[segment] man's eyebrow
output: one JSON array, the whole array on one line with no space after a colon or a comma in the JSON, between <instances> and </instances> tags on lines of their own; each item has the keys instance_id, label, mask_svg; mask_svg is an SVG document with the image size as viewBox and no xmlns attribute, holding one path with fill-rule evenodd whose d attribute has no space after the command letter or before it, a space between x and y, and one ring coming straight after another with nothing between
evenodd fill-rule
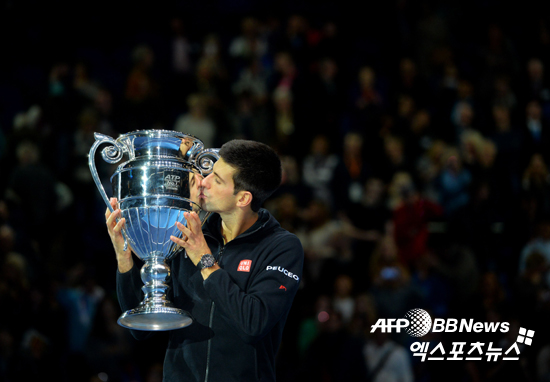
<instances>
[{"instance_id":1,"label":"man's eyebrow","mask_svg":"<svg viewBox=\"0 0 550 382\"><path fill-rule=\"evenodd\" d=\"M218 179L224 183L226 182L221 177L218 173L217 173L214 171L213 173Z\"/></svg>"}]
</instances>

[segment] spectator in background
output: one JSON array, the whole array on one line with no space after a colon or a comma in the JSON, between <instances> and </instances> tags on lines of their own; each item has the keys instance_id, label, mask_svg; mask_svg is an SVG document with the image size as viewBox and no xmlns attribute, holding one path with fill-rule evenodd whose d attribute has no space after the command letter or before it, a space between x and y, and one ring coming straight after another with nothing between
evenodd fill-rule
<instances>
[{"instance_id":1,"label":"spectator in background","mask_svg":"<svg viewBox=\"0 0 550 382\"><path fill-rule=\"evenodd\" d=\"M225 115L227 111L227 106L231 96L231 89L228 70L221 41L219 35L215 33L210 33L204 36L201 53L195 68L194 79L194 84L192 93L200 94L205 100L208 113L218 127L225 123Z\"/></svg>"},{"instance_id":2,"label":"spectator in background","mask_svg":"<svg viewBox=\"0 0 550 382\"><path fill-rule=\"evenodd\" d=\"M504 191L508 191L504 196L508 201L519 192L520 174L520 160L522 141L520 130L513 126L510 108L500 105L492 108L494 131L490 138L495 142L497 149L497 155L495 165L495 169L498 173L500 178L499 181Z\"/></svg>"},{"instance_id":3,"label":"spectator in background","mask_svg":"<svg viewBox=\"0 0 550 382\"><path fill-rule=\"evenodd\" d=\"M52 250L51 245L56 236L54 227L58 216L58 211L57 207L60 200L57 190L57 179L49 168L40 163L40 149L35 143L28 141L22 141L17 148L18 166L9 174L10 179L6 193L6 199L13 217L14 228L21 231L23 235L31 240L36 240L42 255L48 257Z\"/></svg>"},{"instance_id":4,"label":"spectator in background","mask_svg":"<svg viewBox=\"0 0 550 382\"><path fill-rule=\"evenodd\" d=\"M430 147L434 137L431 124L432 122L432 118L430 112L425 109L417 110L412 119L409 130L404 132L403 137L403 141L406 142L404 149L405 151L405 157L409 159L409 161L413 161L417 159Z\"/></svg>"},{"instance_id":5,"label":"spectator in background","mask_svg":"<svg viewBox=\"0 0 550 382\"><path fill-rule=\"evenodd\" d=\"M380 159L376 166L376 171L375 175L386 183L389 183L395 174L399 172L411 172L413 169L411 159L407 155L404 140L400 137L391 135L387 135L383 140L384 148L384 154ZM407 140L408 145L412 143Z\"/></svg>"},{"instance_id":6,"label":"spectator in background","mask_svg":"<svg viewBox=\"0 0 550 382\"><path fill-rule=\"evenodd\" d=\"M254 106L263 106L268 100L268 91L267 87L268 75L266 70L260 60L256 58L253 58L246 62L249 63L240 70L235 81L232 86L233 95L234 94L238 96L244 93L249 94Z\"/></svg>"},{"instance_id":7,"label":"spectator in background","mask_svg":"<svg viewBox=\"0 0 550 382\"><path fill-rule=\"evenodd\" d=\"M155 124L160 122L159 117L160 110L161 105L160 101L161 91L158 81L153 77L152 72L155 59L154 51L148 45L139 45L133 50L132 55L133 67L128 75L125 89L126 113L126 118L131 129L141 129L152 128Z\"/></svg>"},{"instance_id":8,"label":"spectator in background","mask_svg":"<svg viewBox=\"0 0 550 382\"><path fill-rule=\"evenodd\" d=\"M502 106L508 109L512 115L516 111L517 103L518 103L516 95L511 87L511 81L509 76L504 75L500 75L495 78L493 85L494 89L493 88L492 105L495 106Z\"/></svg>"},{"instance_id":9,"label":"spectator in background","mask_svg":"<svg viewBox=\"0 0 550 382\"><path fill-rule=\"evenodd\" d=\"M300 356L304 357L309 350L312 343L318 336L323 323L327 321L334 312L330 296L323 294L319 294L312 303L310 302L307 307L307 310L299 325L299 328L297 340L297 344Z\"/></svg>"},{"instance_id":10,"label":"spectator in background","mask_svg":"<svg viewBox=\"0 0 550 382\"><path fill-rule=\"evenodd\" d=\"M268 89L268 72L259 58L252 58L247 63L240 71L232 85L232 91L236 98L235 104L230 112L229 118L233 128L233 137L241 137L258 141L275 144L276 140L275 128L274 124L270 121L270 106L272 105Z\"/></svg>"},{"instance_id":11,"label":"spectator in background","mask_svg":"<svg viewBox=\"0 0 550 382\"><path fill-rule=\"evenodd\" d=\"M451 98L449 111L445 108L438 110L439 121L445 126L447 127L449 115L452 128L458 129L458 131L450 131L441 131L437 132L438 138L450 143L455 142L456 136L462 130L460 126L464 126L465 128L472 127L474 122L475 112L477 106L474 90L474 86L471 81L464 79L459 79L457 86L456 96ZM471 108L466 110L466 114L461 116L464 104L468 104Z\"/></svg>"},{"instance_id":12,"label":"spectator in background","mask_svg":"<svg viewBox=\"0 0 550 382\"><path fill-rule=\"evenodd\" d=\"M90 78L88 66L84 62L80 62L75 65L74 70L73 84L73 88L78 92L84 97L91 101L95 100L100 90L100 86L94 81Z\"/></svg>"},{"instance_id":13,"label":"spectator in background","mask_svg":"<svg viewBox=\"0 0 550 382\"><path fill-rule=\"evenodd\" d=\"M398 70L395 81L392 88L392 93L398 97L405 95L409 96L414 100L416 107L423 108L427 106L431 101L429 96L430 92L430 88L423 75L418 72L417 65L413 59L409 57L403 57L399 62Z\"/></svg>"},{"instance_id":14,"label":"spectator in background","mask_svg":"<svg viewBox=\"0 0 550 382\"><path fill-rule=\"evenodd\" d=\"M442 158L444 166L436 182L436 186L439 197L439 203L443 209L445 215L448 219L452 219L455 214L469 203L470 199L470 187L472 180L471 172L463 166L461 156L459 150L455 147L450 147Z\"/></svg>"},{"instance_id":15,"label":"spectator in background","mask_svg":"<svg viewBox=\"0 0 550 382\"><path fill-rule=\"evenodd\" d=\"M302 92L303 80L293 57L288 51L281 51L275 54L274 63L274 70L268 80L268 90L271 94L273 105L273 118L275 125L276 138L285 149L298 155L304 146L309 144L308 130L299 128L300 117L299 112L303 103Z\"/></svg>"},{"instance_id":16,"label":"spectator in background","mask_svg":"<svg viewBox=\"0 0 550 382\"><path fill-rule=\"evenodd\" d=\"M114 107L114 101L112 92L105 88L100 88L97 93L93 101L93 106L97 113L99 120L98 124L99 131L114 133L122 133L126 131L123 128L123 123L120 118L119 109Z\"/></svg>"},{"instance_id":17,"label":"spectator in background","mask_svg":"<svg viewBox=\"0 0 550 382\"><path fill-rule=\"evenodd\" d=\"M225 134L229 139L233 137L243 139L249 139L267 143L275 142L275 134L273 131L265 105L258 102L255 98L253 94L246 90L241 92L236 96L235 105L229 112L228 119L232 129ZM223 141L223 134L222 136L216 140Z\"/></svg>"},{"instance_id":18,"label":"spectator in background","mask_svg":"<svg viewBox=\"0 0 550 382\"><path fill-rule=\"evenodd\" d=\"M276 47L274 47L276 51L287 51L292 57L298 68L305 71L308 63L312 57L312 52L308 41L309 25L309 20L302 14L295 13L289 15L286 20L286 27L283 34Z\"/></svg>"},{"instance_id":19,"label":"spectator in background","mask_svg":"<svg viewBox=\"0 0 550 382\"><path fill-rule=\"evenodd\" d=\"M409 175L408 182L401 185L399 191L401 195L401 202L394 208L392 220L395 239L401 261L410 266L426 253L429 236L428 224L441 218L443 211L441 206L422 197L417 191L412 179Z\"/></svg>"},{"instance_id":20,"label":"spectator in background","mask_svg":"<svg viewBox=\"0 0 550 382\"><path fill-rule=\"evenodd\" d=\"M471 302L472 316L480 321L491 321L491 317L507 317L510 312L506 302L506 297L504 288L498 277L498 275L491 271L486 271L481 275L478 290L479 292Z\"/></svg>"},{"instance_id":21,"label":"spectator in background","mask_svg":"<svg viewBox=\"0 0 550 382\"><path fill-rule=\"evenodd\" d=\"M536 203L536 207L539 213L546 213L550 212L550 173L548 170L547 165L542 154L536 153L531 156L531 157L529 162L522 175L522 189L524 197L533 201Z\"/></svg>"},{"instance_id":22,"label":"spectator in background","mask_svg":"<svg viewBox=\"0 0 550 382\"><path fill-rule=\"evenodd\" d=\"M187 98L188 111L177 118L174 126L174 130L197 137L205 144L205 147L210 148L214 147L217 130L215 123L209 116L207 112L207 101L201 94L192 94Z\"/></svg>"},{"instance_id":23,"label":"spectator in background","mask_svg":"<svg viewBox=\"0 0 550 382\"><path fill-rule=\"evenodd\" d=\"M421 302L421 296L411 282L409 269L399 258L397 246L393 237L389 234L379 241L379 245L373 254L371 268L371 275L372 284L367 292L372 296L379 317L403 317L408 310L418 306ZM404 345L408 339L405 332L395 333L391 338Z\"/></svg>"},{"instance_id":24,"label":"spectator in background","mask_svg":"<svg viewBox=\"0 0 550 382\"><path fill-rule=\"evenodd\" d=\"M482 61L484 73L488 75L481 78L485 78L492 83L496 75L503 73L507 73L513 76L519 74L519 64L517 58L518 57L515 45L512 41L506 34L502 26L494 22L488 24L487 29L486 39L483 43L479 44L479 55Z\"/></svg>"},{"instance_id":25,"label":"spectator in background","mask_svg":"<svg viewBox=\"0 0 550 382\"><path fill-rule=\"evenodd\" d=\"M368 380L375 382L414 382L414 374L408 352L406 348L392 340L389 334L377 331L367 339L363 352L368 371Z\"/></svg>"},{"instance_id":26,"label":"spectator in background","mask_svg":"<svg viewBox=\"0 0 550 382\"><path fill-rule=\"evenodd\" d=\"M444 162L442 158L446 151L447 147L443 140L438 139L433 141L426 151L416 159L416 166L414 171L417 175L418 180L417 186L421 194L425 196L428 200L437 201L438 199L438 192L436 188L436 181L444 166Z\"/></svg>"},{"instance_id":27,"label":"spectator in background","mask_svg":"<svg viewBox=\"0 0 550 382\"><path fill-rule=\"evenodd\" d=\"M306 207L314 197L311 187L304 182L302 176L302 170L294 156L290 155L280 155L283 172L282 177L282 181L279 189L275 191L270 200L274 199L281 195L288 193L292 194L295 197L299 207L301 209Z\"/></svg>"},{"instance_id":28,"label":"spectator in background","mask_svg":"<svg viewBox=\"0 0 550 382\"><path fill-rule=\"evenodd\" d=\"M317 62L317 70L315 71L308 87L310 94L307 101L307 106L310 111L308 114L312 125L316 126L316 131L329 136L337 132L340 128L341 118L344 107L344 90L336 60L330 57L324 57Z\"/></svg>"},{"instance_id":29,"label":"spectator in background","mask_svg":"<svg viewBox=\"0 0 550 382\"><path fill-rule=\"evenodd\" d=\"M169 57L171 61L169 71L169 80L166 87L166 93L167 97L165 99L168 104L170 109L170 113L176 112L185 101L186 99L193 90L192 86L193 82L194 67L198 48L191 39L188 33L188 26L181 17L175 17L169 19L169 25L171 32L170 41L170 50Z\"/></svg>"},{"instance_id":30,"label":"spectator in background","mask_svg":"<svg viewBox=\"0 0 550 382\"><path fill-rule=\"evenodd\" d=\"M346 274L340 274L336 276L334 283L332 301L332 305L336 311L340 314L344 325L347 326L351 323L355 309L355 300L353 295L354 291L354 283L352 278Z\"/></svg>"},{"instance_id":31,"label":"spectator in background","mask_svg":"<svg viewBox=\"0 0 550 382\"><path fill-rule=\"evenodd\" d=\"M364 140L364 136L358 132L349 132L344 136L342 149L332 182L332 188L335 211L342 212L349 208L349 204L358 202L362 199L363 186L371 174L371 170L365 157Z\"/></svg>"},{"instance_id":32,"label":"spectator in background","mask_svg":"<svg viewBox=\"0 0 550 382\"><path fill-rule=\"evenodd\" d=\"M539 58L533 57L527 60L525 75L521 94L523 103L533 100L537 101L541 106L542 112L545 118L546 119L550 118L550 85L546 75L544 62Z\"/></svg>"},{"instance_id":33,"label":"spectator in background","mask_svg":"<svg viewBox=\"0 0 550 382\"><path fill-rule=\"evenodd\" d=\"M71 172L69 180L69 184L73 192L74 198L74 219L81 224L85 224L93 218L96 205L89 202L96 199L97 193L96 187L89 168L89 155L90 149L95 141L94 133L99 133L111 136L115 133L111 130L103 130L104 125L100 126L100 117L96 109L92 107L84 108L79 117L78 125L73 134L73 146L71 156ZM106 175L108 166L103 160L96 162L100 176Z\"/></svg>"},{"instance_id":34,"label":"spectator in background","mask_svg":"<svg viewBox=\"0 0 550 382\"><path fill-rule=\"evenodd\" d=\"M341 33L339 24L332 20L328 20L321 26L319 43L314 47L314 52L316 53L316 57L320 58L327 57L336 60L337 65L340 66L344 63L348 53L344 46L345 46L343 38Z\"/></svg>"},{"instance_id":35,"label":"spectator in background","mask_svg":"<svg viewBox=\"0 0 550 382\"><path fill-rule=\"evenodd\" d=\"M171 45L171 67L177 79L179 77L184 78L192 74L193 64L192 58L193 50L192 44L187 35L184 21L179 17L173 17L170 21L170 27L172 32ZM181 83L186 85L186 82Z\"/></svg>"},{"instance_id":36,"label":"spectator in background","mask_svg":"<svg viewBox=\"0 0 550 382\"><path fill-rule=\"evenodd\" d=\"M123 380L123 375L122 367L128 369L128 365L131 361L127 358L134 343L130 332L123 327L118 325L117 321L119 314L117 301L107 293L97 306L97 310L92 323L88 341L85 350L85 355L91 370L96 374L103 372L112 380Z\"/></svg>"},{"instance_id":37,"label":"spectator in background","mask_svg":"<svg viewBox=\"0 0 550 382\"><path fill-rule=\"evenodd\" d=\"M411 282L414 288L419 292L421 300L421 306L437 317L448 317L449 305L449 301L451 294L450 286L447 280L434 270L433 255L430 248L428 246L426 253L415 261L412 267L411 278Z\"/></svg>"},{"instance_id":38,"label":"spectator in background","mask_svg":"<svg viewBox=\"0 0 550 382\"><path fill-rule=\"evenodd\" d=\"M367 132L370 132L369 136L377 134L376 127L380 125L380 119L384 109L386 100L378 85L375 70L369 66L364 66L359 69L357 77L357 81L353 86L351 103L353 116L355 121L353 126L357 128L367 128Z\"/></svg>"},{"instance_id":39,"label":"spectator in background","mask_svg":"<svg viewBox=\"0 0 550 382\"><path fill-rule=\"evenodd\" d=\"M96 314L97 308L104 297L105 293L104 289L98 285L92 270L89 265L81 264L75 264L68 273L66 284L61 286L58 290L57 299L66 311L68 320L67 325L69 348L70 353L79 357L83 356Z\"/></svg>"},{"instance_id":40,"label":"spectator in background","mask_svg":"<svg viewBox=\"0 0 550 382\"><path fill-rule=\"evenodd\" d=\"M521 321L526 325L530 324L533 328L535 324L535 317L540 311L543 302L548 300L550 296L549 263L546 256L538 251L532 250L525 259L524 268L520 271L518 276L515 280L514 296L513 297L514 309Z\"/></svg>"},{"instance_id":41,"label":"spectator in background","mask_svg":"<svg viewBox=\"0 0 550 382\"><path fill-rule=\"evenodd\" d=\"M474 110L471 104L467 102L461 102L456 104L451 117L452 125L454 129L454 134L448 136L447 143L452 145L456 145L460 143L463 139L463 135L468 133L472 131L477 131L473 124L475 115Z\"/></svg>"},{"instance_id":42,"label":"spectator in background","mask_svg":"<svg viewBox=\"0 0 550 382\"><path fill-rule=\"evenodd\" d=\"M303 229L296 233L300 240L304 249L305 258L304 267L304 283L311 284L310 288L319 288L319 291L326 291L327 285L332 286L333 281L338 273L348 269L351 258L351 250L349 241L342 231L342 223L332 217L329 206L323 200L313 199L304 212L304 221L305 225Z\"/></svg>"},{"instance_id":43,"label":"spectator in background","mask_svg":"<svg viewBox=\"0 0 550 382\"><path fill-rule=\"evenodd\" d=\"M387 223L391 220L391 213L387 207L386 200L386 186L382 180L377 178L369 178L366 182L363 197L359 203L352 203L346 213L340 217L344 225L344 233L351 238L352 242L353 257L351 267L351 272L358 290L361 291L367 290L371 282L370 278L364 277L364 273L370 269L370 262L372 254L379 240L383 237L386 232Z\"/></svg>"},{"instance_id":44,"label":"spectator in background","mask_svg":"<svg viewBox=\"0 0 550 382\"><path fill-rule=\"evenodd\" d=\"M525 271L527 262L527 260L531 254L537 252L543 256L548 264L550 264L550 220L547 216L543 216L538 220L534 234L530 241L523 247L519 261L519 270L520 274Z\"/></svg>"},{"instance_id":45,"label":"spectator in background","mask_svg":"<svg viewBox=\"0 0 550 382\"><path fill-rule=\"evenodd\" d=\"M232 59L235 60L235 71L238 72L243 68L246 62L255 61L261 62L263 58L268 52L269 47L267 41L263 39L260 33L260 22L254 17L246 17L241 22L241 34L235 37L229 44L229 54Z\"/></svg>"},{"instance_id":46,"label":"spectator in background","mask_svg":"<svg viewBox=\"0 0 550 382\"><path fill-rule=\"evenodd\" d=\"M550 127L546 118L544 119L540 102L536 100L530 100L525 107L525 121L521 129L522 136L521 141L521 162L522 166L526 164L533 153L539 153L543 155L546 161L550 158Z\"/></svg>"},{"instance_id":47,"label":"spectator in background","mask_svg":"<svg viewBox=\"0 0 550 382\"><path fill-rule=\"evenodd\" d=\"M48 94L44 101L43 106L32 107L27 113L27 118L28 125L37 127L45 123L49 131L42 131L39 135L56 154L51 159L49 158L50 152L43 152L43 159L49 159L52 164L51 169L59 174L66 174L69 170L68 165L70 164L65 160L70 154L72 146L71 136L76 123L78 114L86 99L75 89L73 81L74 75L72 66L67 61L63 60L54 64L50 69L48 81ZM31 113L39 114L40 120L40 125L33 123ZM38 139L37 134L32 137L27 137L27 139ZM31 109L38 109L39 113Z\"/></svg>"},{"instance_id":48,"label":"spectator in background","mask_svg":"<svg viewBox=\"0 0 550 382\"><path fill-rule=\"evenodd\" d=\"M26 327L31 319L28 315L32 309L30 305L32 274L30 273L36 270L31 268L31 263L20 253L14 251L10 251L2 256L0 264L0 273L1 277L0 286L0 302L6 306L10 306L10 309L6 310L0 320L0 325L9 327L14 338L19 339L28 328ZM5 236L5 231L1 233Z\"/></svg>"},{"instance_id":49,"label":"spectator in background","mask_svg":"<svg viewBox=\"0 0 550 382\"><path fill-rule=\"evenodd\" d=\"M367 373L362 352L363 343L362 339L350 335L342 321L341 317L336 311L332 310L320 312L318 316L318 331L316 337L310 344L306 352L302 366L297 374L297 380L336 381L342 380L349 381L364 381L366 377Z\"/></svg>"},{"instance_id":50,"label":"spectator in background","mask_svg":"<svg viewBox=\"0 0 550 382\"><path fill-rule=\"evenodd\" d=\"M334 207L333 203L335 199L332 188L333 180L336 174L338 163L338 156L331 151L331 143L328 136L322 135L316 135L313 139L311 144L309 153L305 158L302 165L302 177L304 184L311 188L315 198L322 200L333 209Z\"/></svg>"},{"instance_id":51,"label":"spectator in background","mask_svg":"<svg viewBox=\"0 0 550 382\"><path fill-rule=\"evenodd\" d=\"M456 315L464 316L470 306L471 299L477 291L480 273L474 252L467 245L463 244L460 238L461 232L452 225L447 231L432 238L430 247L433 255L431 259L434 271L448 282L450 288L449 311L449 316L452 317Z\"/></svg>"},{"instance_id":52,"label":"spectator in background","mask_svg":"<svg viewBox=\"0 0 550 382\"><path fill-rule=\"evenodd\" d=\"M295 114L293 108L293 94L287 87L283 86L276 88L273 94L273 100L275 115L274 114L275 130L276 139L285 147L285 150L294 151L295 144L293 138L296 134Z\"/></svg>"},{"instance_id":53,"label":"spectator in background","mask_svg":"<svg viewBox=\"0 0 550 382\"><path fill-rule=\"evenodd\" d=\"M395 125L393 129L393 134L396 135L402 136L406 135L408 131L410 131L414 116L418 109L415 100L411 95L407 94L402 94L397 97L396 103L396 120Z\"/></svg>"}]
</instances>

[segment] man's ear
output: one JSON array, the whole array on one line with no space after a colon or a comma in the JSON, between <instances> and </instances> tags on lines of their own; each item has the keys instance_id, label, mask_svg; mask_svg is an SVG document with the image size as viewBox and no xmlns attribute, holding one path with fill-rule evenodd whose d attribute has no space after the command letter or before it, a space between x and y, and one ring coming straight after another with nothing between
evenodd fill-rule
<instances>
[{"instance_id":1,"label":"man's ear","mask_svg":"<svg viewBox=\"0 0 550 382\"><path fill-rule=\"evenodd\" d=\"M239 191L238 195L237 204L238 207L245 207L251 204L253 198L252 194L248 191Z\"/></svg>"}]
</instances>

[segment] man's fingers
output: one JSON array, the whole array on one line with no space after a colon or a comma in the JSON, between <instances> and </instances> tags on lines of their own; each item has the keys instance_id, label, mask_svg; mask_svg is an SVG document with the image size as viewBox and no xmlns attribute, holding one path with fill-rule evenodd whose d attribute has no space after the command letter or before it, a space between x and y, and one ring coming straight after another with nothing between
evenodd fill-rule
<instances>
[{"instance_id":1,"label":"man's fingers","mask_svg":"<svg viewBox=\"0 0 550 382\"><path fill-rule=\"evenodd\" d=\"M184 212L184 216L186 219L188 228L193 232L198 232L201 228L200 220L197 213L195 212Z\"/></svg>"},{"instance_id":2,"label":"man's fingers","mask_svg":"<svg viewBox=\"0 0 550 382\"><path fill-rule=\"evenodd\" d=\"M116 210L117 208L117 202L118 202L116 198L110 198L109 202L113 210ZM105 217L107 220L112 213L110 208L107 208L105 213Z\"/></svg>"},{"instance_id":3,"label":"man's fingers","mask_svg":"<svg viewBox=\"0 0 550 382\"><path fill-rule=\"evenodd\" d=\"M125 218L121 218L112 230L116 233L120 233L122 229L124 226L125 222Z\"/></svg>"},{"instance_id":4,"label":"man's fingers","mask_svg":"<svg viewBox=\"0 0 550 382\"><path fill-rule=\"evenodd\" d=\"M120 217L121 211L118 209L116 209L113 213L112 212L108 218L107 217L106 223L108 227L113 227L114 223L115 225L116 219L119 215Z\"/></svg>"},{"instance_id":5,"label":"man's fingers","mask_svg":"<svg viewBox=\"0 0 550 382\"><path fill-rule=\"evenodd\" d=\"M173 242L182 247L184 247L189 243L185 240L183 240L174 236L170 236L170 238Z\"/></svg>"},{"instance_id":6,"label":"man's fingers","mask_svg":"<svg viewBox=\"0 0 550 382\"><path fill-rule=\"evenodd\" d=\"M192 234L192 230L188 227L187 227L183 224L179 222L177 222L177 226L180 231L184 234L184 236L188 237Z\"/></svg>"}]
</instances>

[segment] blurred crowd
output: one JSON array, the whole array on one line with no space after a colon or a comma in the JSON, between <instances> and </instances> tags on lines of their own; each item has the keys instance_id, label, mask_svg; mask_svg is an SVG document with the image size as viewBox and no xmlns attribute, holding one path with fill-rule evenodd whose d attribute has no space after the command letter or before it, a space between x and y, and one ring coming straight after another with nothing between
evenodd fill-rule
<instances>
[{"instance_id":1,"label":"blurred crowd","mask_svg":"<svg viewBox=\"0 0 550 382\"><path fill-rule=\"evenodd\" d=\"M170 129L197 136L209 147L218 147L231 138L253 139L272 145L283 159L283 185L265 204L284 227L301 238L306 258L301 286L289 318L278 360L279 381L497 381L550 381L550 145L550 19L531 0L521 9L496 2L451 2L398 0L370 6L368 13L330 1L283 3L274 11L245 1L195 2L148 15L129 25L97 10L91 12L93 22L76 19L64 25L62 16L26 19L26 13L11 2L5 6L8 24L20 37L6 45L0 87L0 381L31 381L49 375L60 381L160 382L166 333L146 342L137 342L116 321L120 311L114 290L116 264L104 223L105 207L88 169L88 154L97 132L113 136L141 129ZM522 345L520 361L421 362L408 348L416 340L449 345L454 341L491 342L502 347L515 341L520 327L536 331L532 345ZM483 322L510 322L509 333L433 333L418 339L403 333L369 333L378 318L401 318L412 308L423 308L434 318L463 318ZM96 162L107 193L114 168L97 157Z\"/></svg>"}]
</instances>

